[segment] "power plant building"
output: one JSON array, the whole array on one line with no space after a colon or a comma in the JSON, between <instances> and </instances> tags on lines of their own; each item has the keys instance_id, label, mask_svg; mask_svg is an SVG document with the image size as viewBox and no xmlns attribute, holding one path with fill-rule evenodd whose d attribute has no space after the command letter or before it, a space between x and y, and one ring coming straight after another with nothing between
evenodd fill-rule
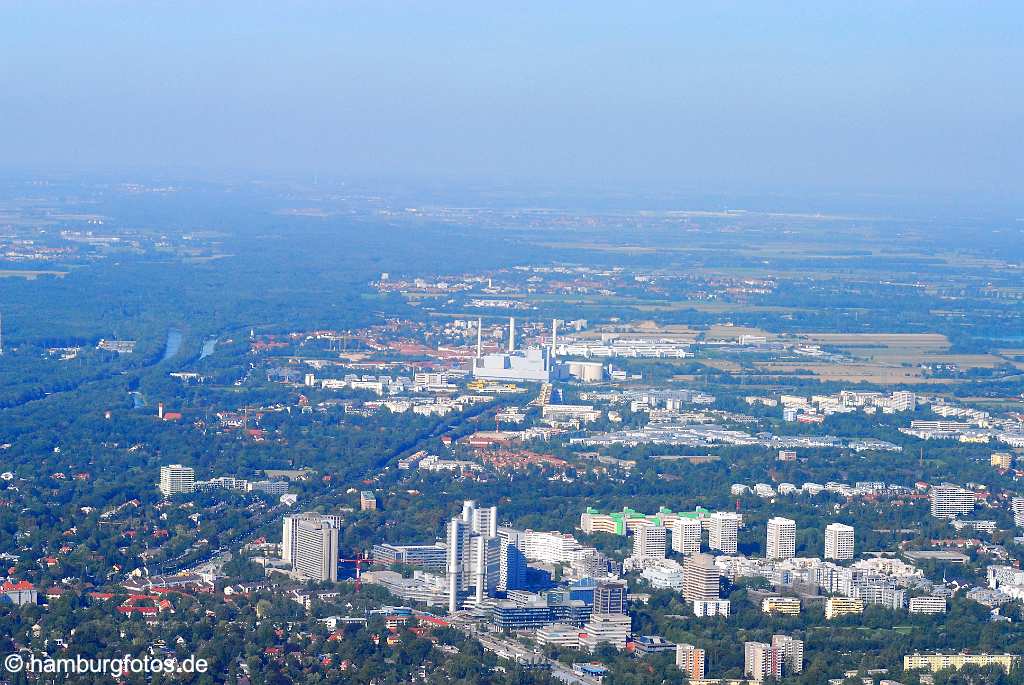
<instances>
[{"instance_id":1,"label":"power plant building","mask_svg":"<svg viewBox=\"0 0 1024 685\"><path fill-rule=\"evenodd\" d=\"M556 363L553 351L554 345L550 348L531 347L523 351L515 351L515 319L511 317L509 327L509 343L507 352L500 352L484 355L482 351L481 330L481 322L478 322L477 352L472 364L472 374L474 378L493 381L516 382L547 382L564 377L564 366ZM555 334L553 323L553 340Z\"/></svg>"}]
</instances>

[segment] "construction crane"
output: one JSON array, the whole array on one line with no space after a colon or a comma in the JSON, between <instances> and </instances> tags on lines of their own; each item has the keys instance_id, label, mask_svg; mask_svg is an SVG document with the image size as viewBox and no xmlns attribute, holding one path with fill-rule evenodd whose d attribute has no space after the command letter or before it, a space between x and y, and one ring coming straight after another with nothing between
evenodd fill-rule
<instances>
[{"instance_id":1,"label":"construction crane","mask_svg":"<svg viewBox=\"0 0 1024 685\"><path fill-rule=\"evenodd\" d=\"M355 582L355 590L357 591L361 590L362 583L361 582L361 570L363 564L372 565L373 559L364 554L357 559L338 559L339 563L342 562L354 564L356 569Z\"/></svg>"}]
</instances>

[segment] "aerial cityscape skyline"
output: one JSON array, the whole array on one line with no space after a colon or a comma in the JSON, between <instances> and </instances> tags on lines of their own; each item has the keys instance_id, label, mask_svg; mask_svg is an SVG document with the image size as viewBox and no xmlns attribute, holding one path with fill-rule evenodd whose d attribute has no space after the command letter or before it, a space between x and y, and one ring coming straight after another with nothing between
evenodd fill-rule
<instances>
[{"instance_id":1,"label":"aerial cityscape skyline","mask_svg":"<svg viewBox=\"0 0 1024 685\"><path fill-rule=\"evenodd\" d=\"M1024 92L1024 7L1010 2L571 3L195 2L0 3L0 426L0 685L1002 685L1024 683Z\"/></svg>"}]
</instances>

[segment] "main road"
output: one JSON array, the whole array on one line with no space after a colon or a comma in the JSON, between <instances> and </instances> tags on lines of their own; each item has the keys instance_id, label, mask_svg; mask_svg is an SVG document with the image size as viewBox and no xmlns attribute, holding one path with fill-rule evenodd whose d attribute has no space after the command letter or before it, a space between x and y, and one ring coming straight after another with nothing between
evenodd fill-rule
<instances>
[{"instance_id":1,"label":"main road","mask_svg":"<svg viewBox=\"0 0 1024 685\"><path fill-rule=\"evenodd\" d=\"M480 631L473 619L457 616L451 619L452 627L479 641L485 650L493 653L500 657L525 665L541 665L549 670L554 678L570 685L599 685L599 681L576 673L569 667L556 660L552 659L537 651L532 651L514 639L497 634Z\"/></svg>"}]
</instances>

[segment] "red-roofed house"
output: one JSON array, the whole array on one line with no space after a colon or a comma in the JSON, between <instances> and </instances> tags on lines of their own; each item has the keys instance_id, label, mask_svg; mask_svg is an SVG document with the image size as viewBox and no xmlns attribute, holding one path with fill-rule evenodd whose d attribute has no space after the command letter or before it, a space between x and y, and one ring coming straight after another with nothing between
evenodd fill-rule
<instances>
[{"instance_id":1,"label":"red-roofed house","mask_svg":"<svg viewBox=\"0 0 1024 685\"><path fill-rule=\"evenodd\" d=\"M18 606L38 603L38 593L34 586L28 581L20 581L15 583L9 582L4 582L0 590L3 594L3 598Z\"/></svg>"}]
</instances>

